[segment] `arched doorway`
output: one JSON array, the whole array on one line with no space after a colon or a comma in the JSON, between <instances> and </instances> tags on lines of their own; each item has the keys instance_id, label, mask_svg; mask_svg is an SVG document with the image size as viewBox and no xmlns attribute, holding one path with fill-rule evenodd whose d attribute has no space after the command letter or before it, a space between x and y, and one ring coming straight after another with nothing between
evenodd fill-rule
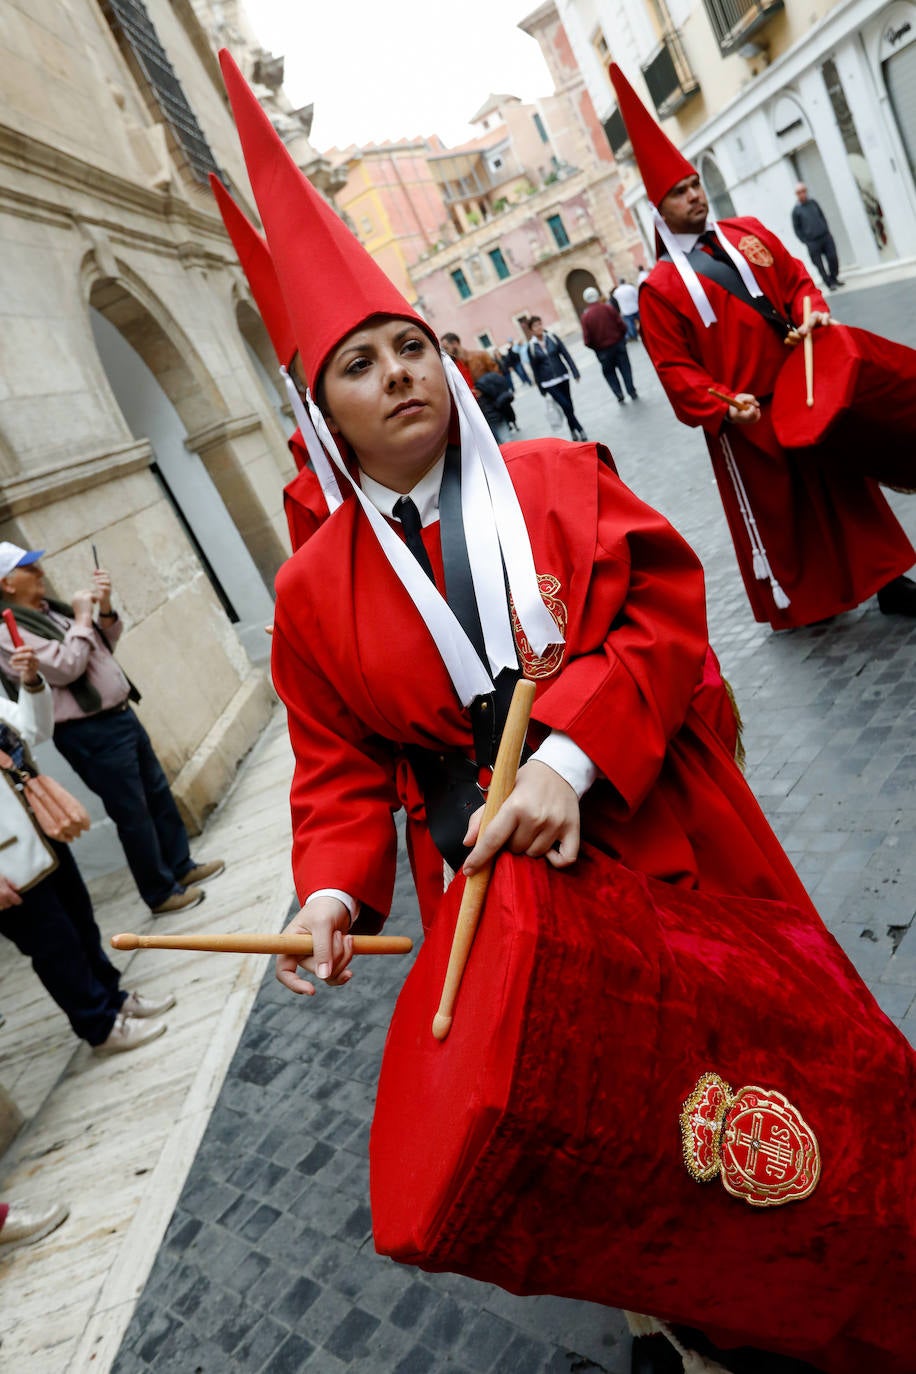
<instances>
[{"instance_id":1,"label":"arched doorway","mask_svg":"<svg viewBox=\"0 0 916 1374\"><path fill-rule=\"evenodd\" d=\"M584 291L590 287L600 290L597 281L592 272L586 269L578 268L571 271L567 276L565 282L565 288L578 317L580 317L585 308Z\"/></svg>"},{"instance_id":2,"label":"arched doorway","mask_svg":"<svg viewBox=\"0 0 916 1374\"><path fill-rule=\"evenodd\" d=\"M188 433L205 433L213 427L218 398L212 386L202 385L166 332L145 306L121 282L97 282L90 293L89 310L93 338L108 382L132 436L149 440L155 456L153 473L181 523L224 610L252 658L263 659L267 651L263 626L273 615L271 594L210 472L198 453L188 446ZM231 482L245 476L230 471L225 475ZM236 493L237 504L245 502L245 490Z\"/></svg>"},{"instance_id":3,"label":"arched doorway","mask_svg":"<svg viewBox=\"0 0 916 1374\"><path fill-rule=\"evenodd\" d=\"M736 210L718 163L713 155L707 152L700 156L698 169L715 219L735 217Z\"/></svg>"},{"instance_id":4,"label":"arched doorway","mask_svg":"<svg viewBox=\"0 0 916 1374\"><path fill-rule=\"evenodd\" d=\"M236 322L249 360L286 436L292 435L295 425L286 408L288 404L280 375L275 353L267 331L258 312L246 299L240 299L236 306Z\"/></svg>"},{"instance_id":5,"label":"arched doorway","mask_svg":"<svg viewBox=\"0 0 916 1374\"><path fill-rule=\"evenodd\" d=\"M774 103L772 111L773 128L777 143L790 165L794 179L807 185L810 198L817 201L823 211L835 240L841 268L851 266L855 261L854 252L832 184L806 114L797 100L790 95L781 95Z\"/></svg>"},{"instance_id":6,"label":"arched doorway","mask_svg":"<svg viewBox=\"0 0 916 1374\"><path fill-rule=\"evenodd\" d=\"M904 147L912 176L916 179L916 5L909 3L898 3L891 6L881 17L881 42L878 56L882 75L901 141Z\"/></svg>"}]
</instances>

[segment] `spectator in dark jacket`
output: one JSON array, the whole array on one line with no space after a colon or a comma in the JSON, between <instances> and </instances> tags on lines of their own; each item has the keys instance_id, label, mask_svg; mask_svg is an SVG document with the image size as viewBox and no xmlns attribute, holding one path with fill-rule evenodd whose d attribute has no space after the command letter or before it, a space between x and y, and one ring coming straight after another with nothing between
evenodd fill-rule
<instances>
[{"instance_id":1,"label":"spectator in dark jacket","mask_svg":"<svg viewBox=\"0 0 916 1374\"><path fill-rule=\"evenodd\" d=\"M797 202L792 211L792 224L796 235L807 247L812 261L821 275L828 289L845 285L838 277L838 257L836 247L825 216L818 203L809 197L806 185L800 182L796 187Z\"/></svg>"},{"instance_id":2,"label":"spectator in dark jacket","mask_svg":"<svg viewBox=\"0 0 916 1374\"><path fill-rule=\"evenodd\" d=\"M581 317L584 344L595 352L606 381L621 405L625 403L621 381L632 399L639 399L635 388L626 343L628 330L625 317L611 305L601 300L600 294L596 288L590 287L583 292L586 308Z\"/></svg>"},{"instance_id":3,"label":"spectator in dark jacket","mask_svg":"<svg viewBox=\"0 0 916 1374\"><path fill-rule=\"evenodd\" d=\"M518 430L514 409L512 403L514 392L511 382L500 373L490 373L482 374L475 382L475 392L478 402L490 428L499 444L507 441L510 430Z\"/></svg>"},{"instance_id":4,"label":"spectator in dark jacket","mask_svg":"<svg viewBox=\"0 0 916 1374\"><path fill-rule=\"evenodd\" d=\"M572 440L585 440L587 437L574 412L570 389L570 378L579 379L580 375L573 360L561 340L545 330L541 318L536 315L529 320L532 336L528 345L528 354L536 385L543 396L553 398L565 413Z\"/></svg>"}]
</instances>

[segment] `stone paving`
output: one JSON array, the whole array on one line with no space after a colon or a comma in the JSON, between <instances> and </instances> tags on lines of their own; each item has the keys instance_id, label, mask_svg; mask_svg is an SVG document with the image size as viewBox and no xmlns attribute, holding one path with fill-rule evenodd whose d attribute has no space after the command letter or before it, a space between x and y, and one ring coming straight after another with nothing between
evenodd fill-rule
<instances>
[{"instance_id":1,"label":"stone paving","mask_svg":"<svg viewBox=\"0 0 916 1374\"><path fill-rule=\"evenodd\" d=\"M530 1374L628 1370L629 1343L620 1313L555 1298L519 1298L460 1277L424 1275L375 1256L371 1242L366 1153L377 1071L390 1010L406 969L398 960L365 960L349 988L325 991L309 1006L290 996L267 973L150 1278L114 1365L117 1374L286 1374L373 1371L377 1374ZM821 627L775 634L751 621L702 438L676 424L641 347L631 348L641 400L618 407L590 355L582 354L583 380L574 393L588 435L610 444L625 480L671 518L698 550L707 568L711 637L744 711L750 782L830 926L868 981L885 1011L910 1033L916 1026L916 789L916 710L912 698L916 652L916 623L881 616L874 601ZM916 281L834 296L836 314L915 344ZM391 930L418 934L418 923L403 855ZM543 424L540 397L528 390L517 405L525 436ZM916 533L916 500L893 497L911 536Z\"/></svg>"}]
</instances>

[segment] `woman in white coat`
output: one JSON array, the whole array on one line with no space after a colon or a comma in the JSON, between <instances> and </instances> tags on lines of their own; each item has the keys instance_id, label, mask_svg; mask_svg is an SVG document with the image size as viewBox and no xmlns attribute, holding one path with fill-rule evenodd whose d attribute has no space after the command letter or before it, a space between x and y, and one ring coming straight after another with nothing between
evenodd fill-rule
<instances>
[{"instance_id":1,"label":"woman in white coat","mask_svg":"<svg viewBox=\"0 0 916 1374\"><path fill-rule=\"evenodd\" d=\"M120 973L105 954L88 892L67 845L50 841L42 834L24 803L8 770L0 770L0 932L31 960L36 973L49 994L67 1016L75 1033L102 1054L129 1050L161 1035L167 1027L159 1016L175 1003L173 996L157 1002L120 988ZM14 758L23 743L32 746L51 738L54 723L52 691L39 673L35 651L22 647L13 653L11 663L22 684L17 702L0 697L0 750Z\"/></svg>"}]
</instances>

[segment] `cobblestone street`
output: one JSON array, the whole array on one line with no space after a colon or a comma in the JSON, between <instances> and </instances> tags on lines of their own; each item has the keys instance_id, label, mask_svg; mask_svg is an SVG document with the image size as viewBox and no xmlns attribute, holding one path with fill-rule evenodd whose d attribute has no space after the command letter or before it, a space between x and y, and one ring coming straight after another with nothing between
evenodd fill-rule
<instances>
[{"instance_id":1,"label":"cobblestone street","mask_svg":"<svg viewBox=\"0 0 916 1374\"><path fill-rule=\"evenodd\" d=\"M625 1374L630 1342L620 1313L550 1297L522 1299L460 1277L424 1275L376 1256L371 1241L366 1152L378 1066L390 1012L405 972L403 961L378 959L359 963L352 987L325 991L312 1004L290 997L267 972L150 1277L115 1362L116 1374L369 1374L585 1374L589 1371ZM589 437L609 444L625 482L668 516L698 551L707 569L711 641L735 690L744 719L750 782L831 929L868 981L883 1009L912 1035L916 1020L916 860L915 623L881 615L875 601L820 627L777 634L751 620L701 434L678 425L641 346L630 347L640 401L617 405L590 353L574 350L584 373L573 399ZM835 294L830 302L840 319L873 328L916 347L916 280ZM403 853L391 932L418 935L419 925ZM517 397L523 438L542 433L542 400L531 387ZM916 499L891 497L911 535L916 534Z\"/></svg>"}]
</instances>

